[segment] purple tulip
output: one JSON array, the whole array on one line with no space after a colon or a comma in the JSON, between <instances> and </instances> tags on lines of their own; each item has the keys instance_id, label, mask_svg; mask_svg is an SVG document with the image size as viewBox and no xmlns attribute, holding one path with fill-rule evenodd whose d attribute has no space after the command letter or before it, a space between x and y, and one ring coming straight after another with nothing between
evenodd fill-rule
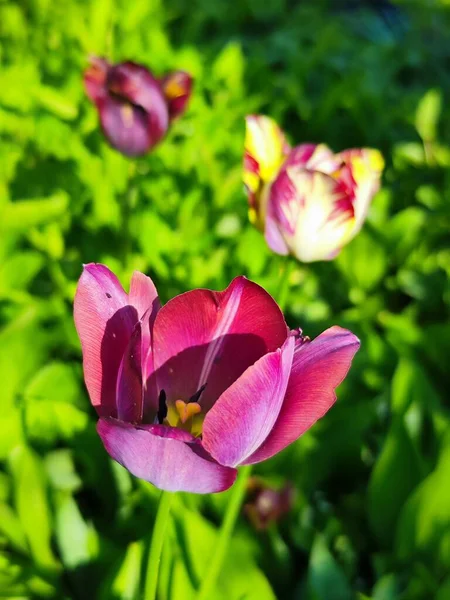
<instances>
[{"instance_id":1,"label":"purple tulip","mask_svg":"<svg viewBox=\"0 0 450 600\"><path fill-rule=\"evenodd\" d=\"M170 73L159 80L144 66L131 62L126 62L113 65L101 58L93 57L91 63L84 76L84 82L87 95L94 103L98 110L103 131L110 144L125 155L136 156L147 153L162 139L167 132L171 121L185 111L192 87L192 79L190 75L182 71Z\"/></svg>"},{"instance_id":2,"label":"purple tulip","mask_svg":"<svg viewBox=\"0 0 450 600\"><path fill-rule=\"evenodd\" d=\"M271 524L280 520L288 513L290 512L294 504L296 496L296 491L292 483L288 482L282 487L278 489L267 484L261 479L257 477L253 477L248 481L247 492L247 500L244 506L244 511L251 523L256 529L261 531L267 529Z\"/></svg>"},{"instance_id":3,"label":"purple tulip","mask_svg":"<svg viewBox=\"0 0 450 600\"><path fill-rule=\"evenodd\" d=\"M237 466L260 462L278 453L312 426L336 402L335 389L345 377L360 341L350 332L334 325L311 342L297 331L289 331L277 303L259 285L239 276L222 292L198 289L177 296L161 308L154 283L140 272L133 273L129 294L125 293L116 276L103 264L87 264L78 284L74 308L75 323L82 345L85 382L92 402L99 415L98 432L108 453L133 474L164 490L206 493L225 490L234 483Z\"/></svg>"}]
</instances>

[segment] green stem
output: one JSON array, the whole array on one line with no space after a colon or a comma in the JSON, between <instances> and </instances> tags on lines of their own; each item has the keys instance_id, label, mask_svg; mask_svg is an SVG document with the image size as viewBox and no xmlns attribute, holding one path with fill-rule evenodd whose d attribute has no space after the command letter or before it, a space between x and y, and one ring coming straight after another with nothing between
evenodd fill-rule
<instances>
[{"instance_id":1,"label":"green stem","mask_svg":"<svg viewBox=\"0 0 450 600\"><path fill-rule=\"evenodd\" d=\"M163 491L161 494L150 545L145 584L144 600L154 600L156 597L159 569L161 559L161 555L172 501L174 494L172 493Z\"/></svg>"},{"instance_id":2,"label":"green stem","mask_svg":"<svg viewBox=\"0 0 450 600\"><path fill-rule=\"evenodd\" d=\"M277 295L278 305L283 312L285 309L289 294L290 289L289 278L292 271L293 265L293 261L288 257L283 257L283 259L278 285Z\"/></svg>"},{"instance_id":3,"label":"green stem","mask_svg":"<svg viewBox=\"0 0 450 600\"><path fill-rule=\"evenodd\" d=\"M219 534L218 540L215 548L215 552L206 575L202 582L195 600L209 600L213 597L213 591L224 561L245 494L247 488L247 484L251 471L252 466L248 465L241 468L236 483L232 489L230 498Z\"/></svg>"}]
</instances>

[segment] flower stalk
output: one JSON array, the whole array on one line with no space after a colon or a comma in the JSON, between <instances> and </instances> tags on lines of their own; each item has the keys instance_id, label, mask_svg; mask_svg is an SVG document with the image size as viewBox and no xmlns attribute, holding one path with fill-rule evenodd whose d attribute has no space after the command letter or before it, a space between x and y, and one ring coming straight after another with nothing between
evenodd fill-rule
<instances>
[{"instance_id":1,"label":"flower stalk","mask_svg":"<svg viewBox=\"0 0 450 600\"><path fill-rule=\"evenodd\" d=\"M150 544L145 582L144 597L145 600L154 600L156 596L161 556L173 498L174 494L170 492L163 491L161 494Z\"/></svg>"},{"instance_id":2,"label":"flower stalk","mask_svg":"<svg viewBox=\"0 0 450 600\"><path fill-rule=\"evenodd\" d=\"M196 600L207 600L213 597L212 594L219 574L222 568L240 510L243 502L247 487L248 480L251 473L252 466L248 465L241 468L236 482L233 488L219 535L215 553L212 560L208 572L202 582L196 598Z\"/></svg>"}]
</instances>

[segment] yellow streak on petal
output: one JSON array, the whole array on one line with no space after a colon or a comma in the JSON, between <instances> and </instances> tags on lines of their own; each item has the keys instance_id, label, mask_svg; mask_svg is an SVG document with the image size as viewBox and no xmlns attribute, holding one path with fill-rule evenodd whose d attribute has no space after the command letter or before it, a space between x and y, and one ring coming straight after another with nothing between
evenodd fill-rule
<instances>
[{"instance_id":1,"label":"yellow streak on petal","mask_svg":"<svg viewBox=\"0 0 450 600\"><path fill-rule=\"evenodd\" d=\"M181 77L175 75L166 82L164 86L164 91L167 98L172 99L182 96L186 93L185 87L183 85L183 81Z\"/></svg>"},{"instance_id":2,"label":"yellow streak on petal","mask_svg":"<svg viewBox=\"0 0 450 600\"><path fill-rule=\"evenodd\" d=\"M285 141L285 137L282 131L273 119L263 115L247 117L246 122L245 147L250 156L256 160L259 166L259 173L264 183L270 181L283 162L285 157L284 151Z\"/></svg>"}]
</instances>

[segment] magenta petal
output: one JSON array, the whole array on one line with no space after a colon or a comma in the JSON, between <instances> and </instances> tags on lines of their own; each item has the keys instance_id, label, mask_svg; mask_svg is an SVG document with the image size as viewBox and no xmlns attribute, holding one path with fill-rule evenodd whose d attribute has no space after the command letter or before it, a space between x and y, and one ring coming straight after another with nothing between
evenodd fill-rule
<instances>
[{"instance_id":1,"label":"magenta petal","mask_svg":"<svg viewBox=\"0 0 450 600\"><path fill-rule=\"evenodd\" d=\"M151 483L161 489L173 492L180 491L199 493L208 493L224 491L233 484L236 476L236 470L219 465L210 458L203 449L201 444L184 431L157 425L153 426L139 427L111 419L99 419L97 430L107 451L113 459L120 463L134 475Z\"/></svg>"},{"instance_id":2,"label":"magenta petal","mask_svg":"<svg viewBox=\"0 0 450 600\"><path fill-rule=\"evenodd\" d=\"M109 95L97 104L99 111L101 124L105 135L112 146L124 154L131 156L138 156L146 153L160 139L154 136L151 127L148 116L144 109L138 106L134 106L123 100L122 100Z\"/></svg>"},{"instance_id":3,"label":"magenta petal","mask_svg":"<svg viewBox=\"0 0 450 600\"><path fill-rule=\"evenodd\" d=\"M117 379L116 399L117 407L117 415L120 420L130 422L138 422L142 420L143 402L142 345L142 329L141 322L137 322L132 334L128 345L124 353L120 366Z\"/></svg>"},{"instance_id":4,"label":"magenta petal","mask_svg":"<svg viewBox=\"0 0 450 600\"><path fill-rule=\"evenodd\" d=\"M213 458L221 464L234 467L243 462L257 450L267 437L276 421L283 403L292 363L295 337L291 336L286 341L283 348L262 357L223 393L205 417L203 428L203 445Z\"/></svg>"},{"instance_id":5,"label":"magenta petal","mask_svg":"<svg viewBox=\"0 0 450 600\"><path fill-rule=\"evenodd\" d=\"M164 389L169 400L188 399L206 384L199 401L204 409L209 408L220 395L251 365L262 356L279 348L287 338L287 328L281 311L269 294L256 284L238 276L225 291L195 290L176 297L161 308L155 320L153 342L154 357L159 389Z\"/></svg>"},{"instance_id":6,"label":"magenta petal","mask_svg":"<svg viewBox=\"0 0 450 600\"><path fill-rule=\"evenodd\" d=\"M146 67L132 62L126 62L115 65L109 69L107 81L109 90L118 97L129 102L134 108L139 109L145 114L151 146L155 145L166 134L169 123L169 115L167 103L160 83Z\"/></svg>"},{"instance_id":7,"label":"magenta petal","mask_svg":"<svg viewBox=\"0 0 450 600\"><path fill-rule=\"evenodd\" d=\"M153 321L160 306L160 304L156 288L153 282L149 277L138 271L135 271L132 276L130 285L129 298L129 304L135 307L138 313L140 320L150 307L153 316Z\"/></svg>"},{"instance_id":8,"label":"magenta petal","mask_svg":"<svg viewBox=\"0 0 450 600\"><path fill-rule=\"evenodd\" d=\"M134 327L138 319L136 309L128 305L128 298L116 276L105 266L101 264L92 263L85 266L77 287L74 303L74 318L77 331L81 341L83 356L84 377L91 401L100 416L116 415L116 406L115 397L117 376L123 355Z\"/></svg>"},{"instance_id":9,"label":"magenta petal","mask_svg":"<svg viewBox=\"0 0 450 600\"><path fill-rule=\"evenodd\" d=\"M351 365L352 360L360 345L358 338L350 331L334 326L324 332L311 342L305 343L297 342L289 381L284 402L274 427L262 446L244 462L250 464L260 462L279 452L299 437L330 409L336 399L335 389L344 379Z\"/></svg>"},{"instance_id":10,"label":"magenta petal","mask_svg":"<svg viewBox=\"0 0 450 600\"><path fill-rule=\"evenodd\" d=\"M158 128L165 133L168 123L168 114L167 103L160 83L147 68L139 64L130 61L112 66L108 74L108 86L111 91L128 100L133 104L141 107L148 113L154 113L157 120Z\"/></svg>"}]
</instances>

